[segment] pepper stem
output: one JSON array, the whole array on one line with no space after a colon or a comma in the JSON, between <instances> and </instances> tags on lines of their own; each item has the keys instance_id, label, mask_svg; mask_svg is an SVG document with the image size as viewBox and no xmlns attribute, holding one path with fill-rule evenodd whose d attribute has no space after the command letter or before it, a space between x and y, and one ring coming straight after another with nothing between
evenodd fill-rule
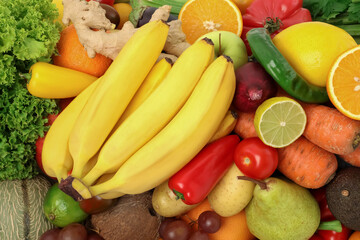
<instances>
[{"instance_id":1,"label":"pepper stem","mask_svg":"<svg viewBox=\"0 0 360 240\"><path fill-rule=\"evenodd\" d=\"M332 220L334 221L329 221L321 222L318 228L320 230L328 230L338 232L342 232L342 226L340 221L338 220Z\"/></svg>"},{"instance_id":2,"label":"pepper stem","mask_svg":"<svg viewBox=\"0 0 360 240\"><path fill-rule=\"evenodd\" d=\"M175 190L174 188L173 191L176 197L176 200L183 199L181 200L185 200L185 199L184 195L180 192Z\"/></svg>"},{"instance_id":3,"label":"pepper stem","mask_svg":"<svg viewBox=\"0 0 360 240\"><path fill-rule=\"evenodd\" d=\"M240 180L245 180L250 181L258 185L259 185L259 186L262 190L266 190L267 189L267 185L265 181L254 179L247 176L238 176L236 177Z\"/></svg>"},{"instance_id":4,"label":"pepper stem","mask_svg":"<svg viewBox=\"0 0 360 240\"><path fill-rule=\"evenodd\" d=\"M282 22L277 16L275 19L271 17L268 17L265 19L264 28L267 29L270 34L271 34L280 29L280 26L284 24Z\"/></svg>"}]
</instances>

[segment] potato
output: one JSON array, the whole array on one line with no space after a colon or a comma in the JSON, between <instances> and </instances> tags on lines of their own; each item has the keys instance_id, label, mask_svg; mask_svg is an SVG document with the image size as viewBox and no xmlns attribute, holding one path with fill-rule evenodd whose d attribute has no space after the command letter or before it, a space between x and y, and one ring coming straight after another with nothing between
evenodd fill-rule
<instances>
[{"instance_id":1,"label":"potato","mask_svg":"<svg viewBox=\"0 0 360 240\"><path fill-rule=\"evenodd\" d=\"M127 240L131 239L152 240L159 240L159 235L158 231L163 218L154 211L151 204L151 192L149 191L141 194L131 195L125 195L119 198L116 204L106 211L91 215L91 227L97 231L106 240Z\"/></svg>"},{"instance_id":2,"label":"potato","mask_svg":"<svg viewBox=\"0 0 360 240\"><path fill-rule=\"evenodd\" d=\"M255 185L252 181L242 180L237 179L237 176L242 176L244 175L238 168L234 163L227 172L210 193L208 196L209 203L215 212L224 217L229 217L234 215L240 212L245 208L252 198Z\"/></svg>"},{"instance_id":3,"label":"potato","mask_svg":"<svg viewBox=\"0 0 360 240\"><path fill-rule=\"evenodd\" d=\"M166 181L154 189L154 191L152 197L152 205L155 211L160 215L164 217L173 217L178 216L187 212L196 206L197 206L197 204L193 205L189 205L185 204L182 200L178 199L176 199L176 196L168 186L168 181Z\"/></svg>"}]
</instances>

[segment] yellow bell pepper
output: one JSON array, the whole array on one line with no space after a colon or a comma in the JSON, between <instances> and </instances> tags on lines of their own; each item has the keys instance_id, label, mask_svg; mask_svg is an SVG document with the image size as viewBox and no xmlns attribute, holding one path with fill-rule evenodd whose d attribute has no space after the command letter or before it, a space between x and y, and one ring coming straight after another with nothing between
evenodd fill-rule
<instances>
[{"instance_id":1,"label":"yellow bell pepper","mask_svg":"<svg viewBox=\"0 0 360 240\"><path fill-rule=\"evenodd\" d=\"M37 62L31 66L30 70L31 78L27 84L27 88L30 93L34 96L42 98L58 99L65 98L75 97L84 89L97 79L97 77L78 71L54 65L49 63L41 62Z\"/></svg>"}]
</instances>

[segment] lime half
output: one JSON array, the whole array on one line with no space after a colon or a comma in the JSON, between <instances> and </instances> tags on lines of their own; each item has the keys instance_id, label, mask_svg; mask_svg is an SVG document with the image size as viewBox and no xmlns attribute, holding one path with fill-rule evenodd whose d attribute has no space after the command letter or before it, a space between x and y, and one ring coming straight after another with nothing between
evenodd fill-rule
<instances>
[{"instance_id":1,"label":"lime half","mask_svg":"<svg viewBox=\"0 0 360 240\"><path fill-rule=\"evenodd\" d=\"M268 99L261 104L256 111L254 122L255 129L259 138L267 145L277 148L288 146L302 135L306 125L306 115L304 110L298 102L288 97L275 97Z\"/></svg>"}]
</instances>

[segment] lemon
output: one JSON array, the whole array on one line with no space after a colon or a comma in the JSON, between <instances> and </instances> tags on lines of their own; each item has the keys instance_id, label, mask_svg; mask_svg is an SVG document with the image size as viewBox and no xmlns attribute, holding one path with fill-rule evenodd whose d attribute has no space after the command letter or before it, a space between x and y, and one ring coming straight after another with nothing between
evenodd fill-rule
<instances>
[{"instance_id":1,"label":"lemon","mask_svg":"<svg viewBox=\"0 0 360 240\"><path fill-rule=\"evenodd\" d=\"M274 97L266 100L258 107L255 113L254 124L258 137L267 145L277 148L288 146L302 135L306 125L306 115L301 105L296 101L287 97Z\"/></svg>"},{"instance_id":2,"label":"lemon","mask_svg":"<svg viewBox=\"0 0 360 240\"><path fill-rule=\"evenodd\" d=\"M80 207L79 202L75 201L73 198L61 191L58 187L58 182L49 189L44 199L43 206L44 213L47 219L57 227L65 227L71 223L80 222L86 219L88 215Z\"/></svg>"},{"instance_id":3,"label":"lemon","mask_svg":"<svg viewBox=\"0 0 360 240\"><path fill-rule=\"evenodd\" d=\"M342 29L333 25L327 23L314 21L312 22L306 22L293 25L282 31L273 38L274 44L290 64L304 79L313 84L322 87L326 87L327 76L333 63L343 52L356 46L357 44L351 35Z\"/></svg>"}]
</instances>

